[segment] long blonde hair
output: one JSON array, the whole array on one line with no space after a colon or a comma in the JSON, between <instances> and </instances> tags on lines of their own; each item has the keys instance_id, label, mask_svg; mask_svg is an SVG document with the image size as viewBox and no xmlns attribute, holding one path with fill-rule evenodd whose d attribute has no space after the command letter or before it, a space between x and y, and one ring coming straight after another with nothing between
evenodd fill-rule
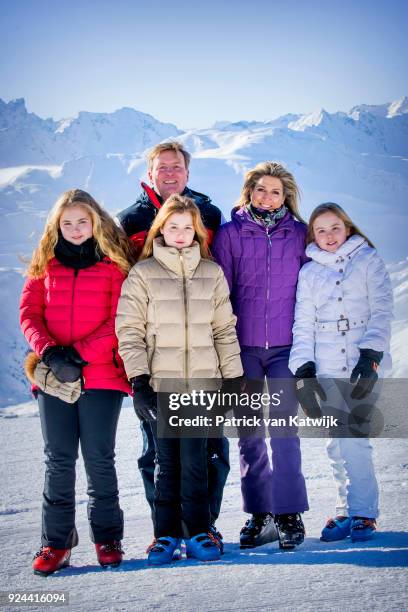
<instances>
[{"instance_id":1,"label":"long blonde hair","mask_svg":"<svg viewBox=\"0 0 408 612\"><path fill-rule=\"evenodd\" d=\"M369 239L353 222L349 216L342 207L335 203L327 202L328 203L323 203L318 206L312 211L309 221L306 242L308 244L315 241L315 238L313 229L313 225L317 218L323 214L331 211L334 214L341 220L342 220L348 232L348 236L358 235L364 238L370 246L374 248L373 244Z\"/></svg>"},{"instance_id":2,"label":"long blonde hair","mask_svg":"<svg viewBox=\"0 0 408 612\"><path fill-rule=\"evenodd\" d=\"M101 252L115 262L124 273L128 273L135 260L133 249L129 240L123 230L117 226L112 218L94 199L90 194L79 189L73 189L63 193L55 203L48 216L44 231L37 248L34 252L26 273L30 277L39 278L44 275L48 263L54 256L54 250L59 238L59 226L61 216L65 210L79 205L90 214L92 220L93 236Z\"/></svg>"},{"instance_id":3,"label":"long blonde hair","mask_svg":"<svg viewBox=\"0 0 408 612\"><path fill-rule=\"evenodd\" d=\"M165 202L158 213L149 231L144 247L140 256L139 261L151 257L153 253L153 242L155 238L161 235L161 230L171 215L175 213L183 213L187 212L191 214L195 233L194 239L199 243L200 249L201 257L205 259L210 259L208 244L208 235L202 221L200 212L193 199L176 194L172 194Z\"/></svg>"},{"instance_id":4,"label":"long blonde hair","mask_svg":"<svg viewBox=\"0 0 408 612\"><path fill-rule=\"evenodd\" d=\"M300 192L294 177L282 164L274 161L266 161L257 164L254 168L246 172L244 179L244 183L237 205L240 208L249 204L251 200L251 196L258 180L264 176L269 176L277 178L281 181L283 188L283 193L285 198L284 203L293 216L301 222L305 223L299 212L299 206Z\"/></svg>"}]
</instances>

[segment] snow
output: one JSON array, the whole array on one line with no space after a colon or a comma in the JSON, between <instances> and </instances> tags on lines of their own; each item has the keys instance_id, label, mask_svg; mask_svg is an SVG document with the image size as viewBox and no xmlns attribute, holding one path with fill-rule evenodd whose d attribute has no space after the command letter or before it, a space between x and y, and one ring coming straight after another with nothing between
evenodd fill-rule
<instances>
[{"instance_id":1,"label":"snow","mask_svg":"<svg viewBox=\"0 0 408 612\"><path fill-rule=\"evenodd\" d=\"M18 179L22 179L25 175L31 171L36 170L44 171L48 172L51 177L56 178L60 175L62 170L62 166L54 165L49 166L41 165L24 165L22 166L3 168L0 169L0 187L3 187L13 183Z\"/></svg>"},{"instance_id":2,"label":"snow","mask_svg":"<svg viewBox=\"0 0 408 612\"><path fill-rule=\"evenodd\" d=\"M387 117L393 117L399 114L407 113L408 111L408 97L405 96L393 102L389 105L388 110Z\"/></svg>"},{"instance_id":3,"label":"snow","mask_svg":"<svg viewBox=\"0 0 408 612\"><path fill-rule=\"evenodd\" d=\"M304 115L288 124L289 129L296 131L304 131L308 127L314 126L318 126L323 120L325 115L327 115L326 111L322 108L315 111L307 115Z\"/></svg>"},{"instance_id":4,"label":"snow","mask_svg":"<svg viewBox=\"0 0 408 612\"><path fill-rule=\"evenodd\" d=\"M246 518L241 509L240 483L236 440L231 440L231 471L226 486L222 511L218 526L224 534L227 549L221 561L211 563L183 560L163 568L147 568L145 549L152 539L151 523L137 464L142 443L138 423L131 406L123 407L119 423L116 452L121 505L125 516L124 561L119 569L103 570L97 564L93 546L89 539L86 512L86 483L82 459L78 466L77 489L77 525L80 541L72 556L72 566L46 578L35 576L31 569L32 556L39 547L41 522L41 498L43 482L43 459L40 426L36 404L32 402L1 411L1 431L2 499L0 509L1 567L2 589L13 590L68 591L70 599L69 611L102 610L110 611L175 610L181 611L274 610L328 611L359 610L404 610L408 604L406 585L408 558L408 539L406 517L408 482L407 440L374 440L375 462L380 486L381 512L378 534L367 544L353 544L349 541L326 543L319 542L320 531L327 517L334 510L335 494L323 439L302 439L303 469L308 487L310 511L304 514L307 536L304 544L292 552L281 552L276 543L246 551L238 549L239 531Z\"/></svg>"},{"instance_id":5,"label":"snow","mask_svg":"<svg viewBox=\"0 0 408 612\"><path fill-rule=\"evenodd\" d=\"M408 361L407 357L408 335L408 257L406 259L389 266L390 275L393 288L394 302L394 315L395 319L392 324L391 353L393 361L393 370L392 375L395 377L408 377Z\"/></svg>"},{"instance_id":6,"label":"snow","mask_svg":"<svg viewBox=\"0 0 408 612\"><path fill-rule=\"evenodd\" d=\"M387 104L377 105L368 105L364 104L357 106L353 107L350 112L350 116L355 114L357 118L360 112L366 113L370 113L372 115L389 118L397 116L408 112L408 97L405 96L392 102Z\"/></svg>"},{"instance_id":7,"label":"snow","mask_svg":"<svg viewBox=\"0 0 408 612\"><path fill-rule=\"evenodd\" d=\"M56 130L54 131L57 133L62 133L67 129L69 128L71 124L75 121L75 118L73 117L69 117L71 118L66 118L61 120Z\"/></svg>"}]
</instances>

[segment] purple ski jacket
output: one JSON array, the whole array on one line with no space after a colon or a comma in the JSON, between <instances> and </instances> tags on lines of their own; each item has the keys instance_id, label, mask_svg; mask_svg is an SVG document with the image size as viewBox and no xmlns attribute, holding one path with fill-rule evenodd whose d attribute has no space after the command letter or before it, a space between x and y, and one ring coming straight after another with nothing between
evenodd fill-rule
<instances>
[{"instance_id":1,"label":"purple ski jacket","mask_svg":"<svg viewBox=\"0 0 408 612\"><path fill-rule=\"evenodd\" d=\"M254 221L245 208L232 211L232 221L225 224L217 231L212 247L212 254L223 270L230 288L232 305L237 318L237 334L241 346L272 347L292 344L292 329L293 325L297 283L299 270L308 259L305 254L306 225L294 219L289 212L279 221L268 230Z\"/></svg>"}]
</instances>

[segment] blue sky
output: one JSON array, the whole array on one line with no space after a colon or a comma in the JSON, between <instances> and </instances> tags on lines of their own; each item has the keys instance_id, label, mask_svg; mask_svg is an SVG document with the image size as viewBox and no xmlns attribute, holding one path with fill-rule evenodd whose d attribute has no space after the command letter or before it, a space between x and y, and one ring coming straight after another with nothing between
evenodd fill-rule
<instances>
[{"instance_id":1,"label":"blue sky","mask_svg":"<svg viewBox=\"0 0 408 612\"><path fill-rule=\"evenodd\" d=\"M24 96L29 110L43 117L61 118L74 115L81 110L107 112L127 105L183 127L207 127L217 120L268 119L290 112L309 112L323 106L327 111L346 110L359 103L383 103L408 95L408 27L408 2L393 0L385 1L275 0L187 2L183 0L152 1L126 0L8 0L3 2L0 24L0 97L7 100Z\"/></svg>"}]
</instances>

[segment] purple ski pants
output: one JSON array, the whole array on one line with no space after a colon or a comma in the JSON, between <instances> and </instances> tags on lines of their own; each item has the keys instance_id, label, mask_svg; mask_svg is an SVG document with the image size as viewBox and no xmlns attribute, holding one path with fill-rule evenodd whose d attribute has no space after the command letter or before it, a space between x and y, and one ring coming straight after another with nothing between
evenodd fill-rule
<instances>
[{"instance_id":1,"label":"purple ski pants","mask_svg":"<svg viewBox=\"0 0 408 612\"><path fill-rule=\"evenodd\" d=\"M293 434L289 437L274 437L272 428L270 441L272 452L272 466L269 459L265 437L248 437L239 439L239 450L241 477L241 488L243 499L243 509L250 514L268 512L279 514L302 512L309 509L305 482L301 469L300 438ZM288 367L290 346L267 348L242 346L240 350L245 376L252 380L263 381L266 375L269 395L283 390L279 407L270 405L268 415L272 418L287 417L297 414L298 406L294 390L293 376Z\"/></svg>"}]
</instances>

